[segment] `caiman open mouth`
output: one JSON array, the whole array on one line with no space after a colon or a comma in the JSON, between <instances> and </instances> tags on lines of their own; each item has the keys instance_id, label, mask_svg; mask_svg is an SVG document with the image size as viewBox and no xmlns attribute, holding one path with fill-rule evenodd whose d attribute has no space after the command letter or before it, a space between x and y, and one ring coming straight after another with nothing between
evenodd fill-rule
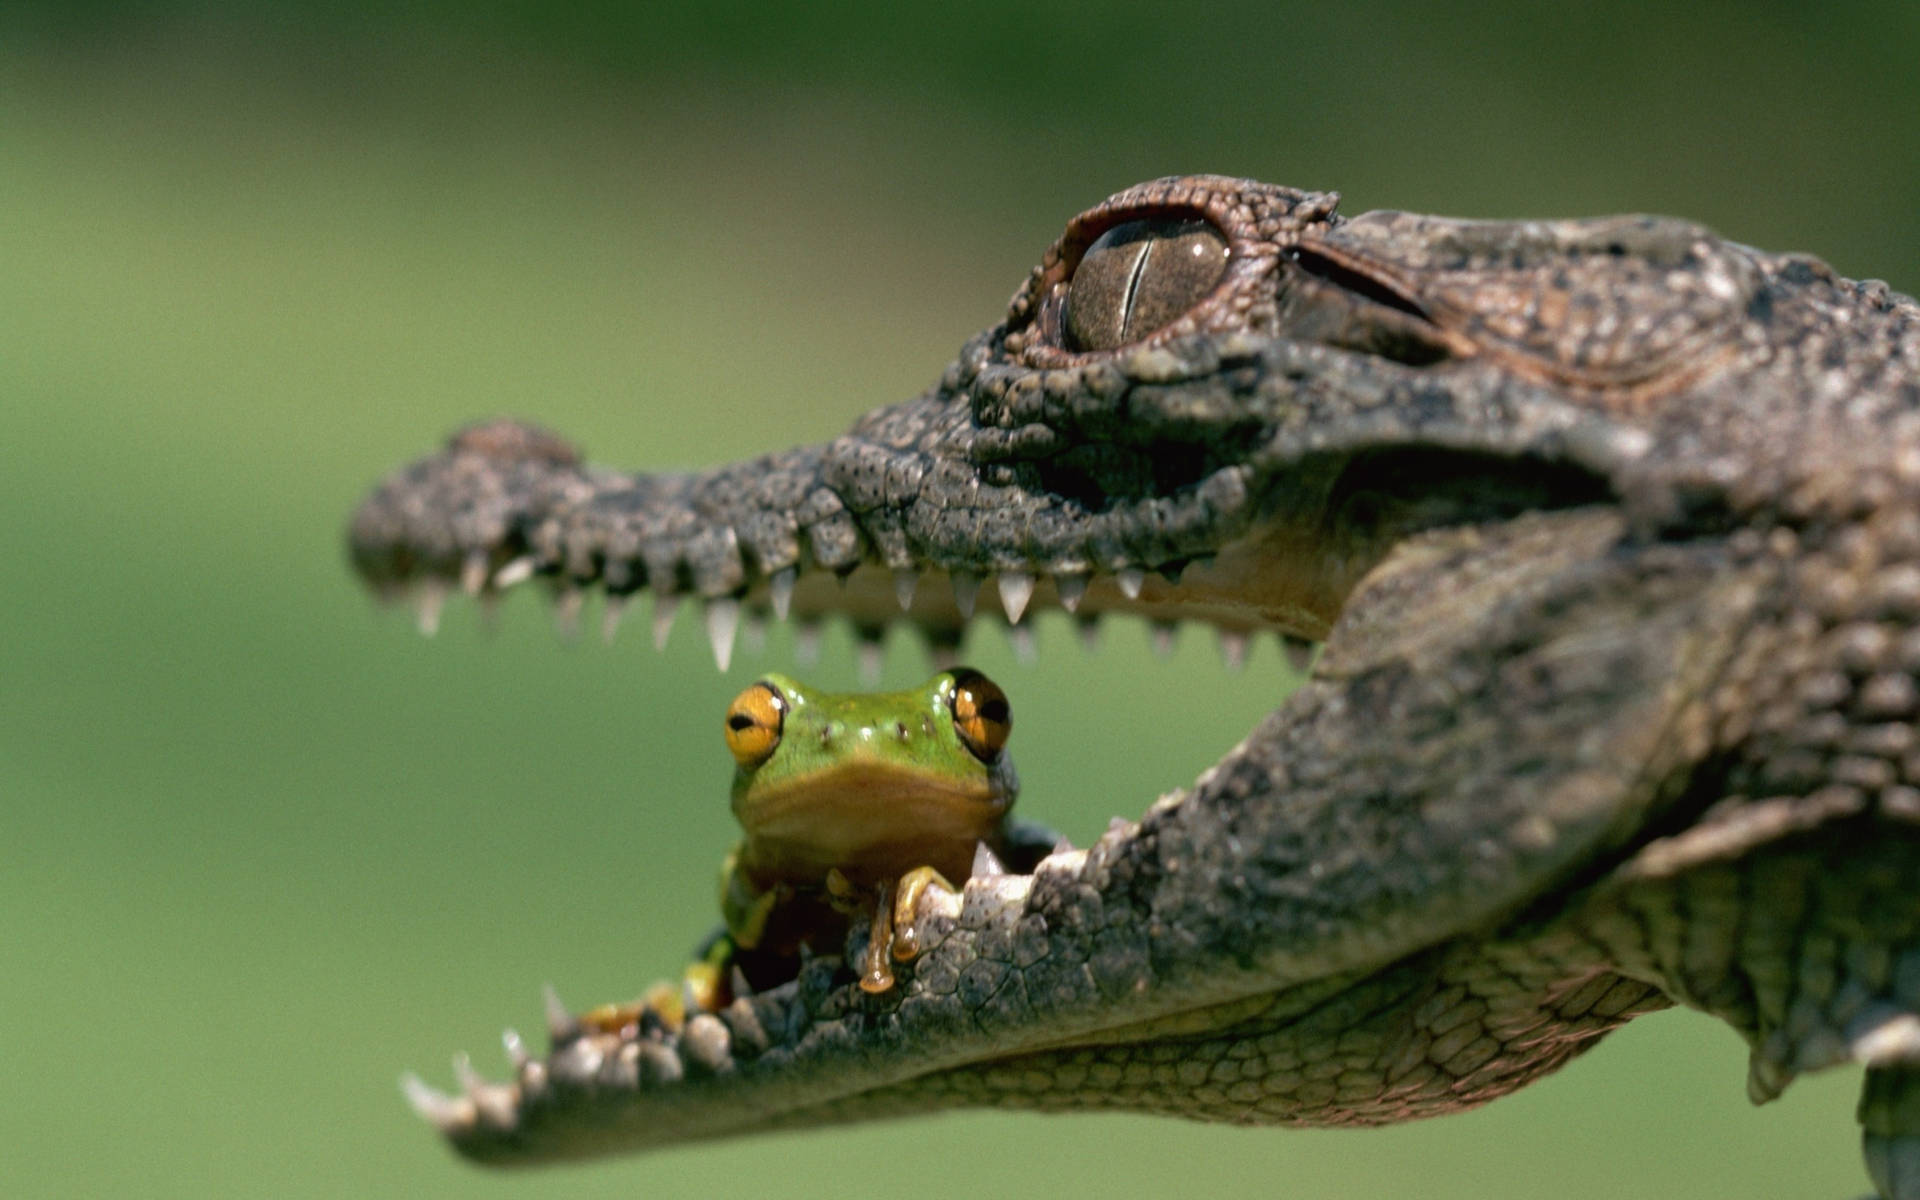
<instances>
[{"instance_id":1,"label":"caiman open mouth","mask_svg":"<svg viewBox=\"0 0 1920 1200\"><path fill-rule=\"evenodd\" d=\"M940 383L918 399L870 414L835 441L684 476L637 476L591 467L561 438L510 420L474 427L384 482L356 513L349 538L354 567L382 595L414 597L422 631L432 633L444 598L456 588L484 602L537 579L553 589L560 626L576 626L588 590L606 595L602 633L611 640L633 596L652 593L651 639L663 647L684 600L698 601L716 662L724 671L741 630L791 620L801 661L817 656L822 622L844 618L859 635L862 674L877 679L885 633L897 622L919 631L937 662L950 665L972 624L1003 626L1020 658L1034 656L1030 614L1058 607L1090 638L1106 616L1145 619L1164 648L1179 622L1211 625L1229 668L1242 665L1256 636L1278 636L1297 670L1333 630L1355 585L1394 547L1420 531L1595 504L1612 496L1619 443L1586 435L1578 407L1520 391L1551 372L1521 367L1528 329L1509 321L1495 336L1468 332L1333 211L1333 196L1194 180L1142 185L1077 218L1015 297L1005 322L971 340ZM578 1019L550 1000L554 1054L534 1060L510 1034L516 1084L484 1084L461 1063L463 1098L407 1083L414 1106L472 1155L511 1157L528 1102L549 1103L551 1083L623 1095L730 1063L729 1052L768 1041L762 1019L795 1020L836 983L817 965L726 1018L643 1005L601 1009ZM1003 889L1010 910L1036 875L981 881L966 886ZM1064 848L1040 862L1075 870L1087 853ZM564 1128L545 1152L571 1153Z\"/></svg>"}]
</instances>

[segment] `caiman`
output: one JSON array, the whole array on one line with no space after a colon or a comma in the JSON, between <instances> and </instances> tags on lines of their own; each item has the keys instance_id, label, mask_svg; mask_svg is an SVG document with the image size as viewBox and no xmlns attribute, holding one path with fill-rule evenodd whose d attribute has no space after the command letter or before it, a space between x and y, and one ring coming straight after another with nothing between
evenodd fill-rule
<instances>
[{"instance_id":1,"label":"caiman","mask_svg":"<svg viewBox=\"0 0 1920 1200\"><path fill-rule=\"evenodd\" d=\"M1881 283L1848 281L1811 256L1763 253L1668 217L1482 223L1385 211L1338 216L1335 195L1210 176L1139 184L1073 219L992 326L919 398L869 413L837 439L693 474L637 475L591 466L561 437L512 421L475 426L382 483L351 521L351 558L374 588L417 596L428 624L449 591L488 594L544 576L568 605L586 589L653 593L656 618L696 601L723 665L741 619L846 617L869 634L903 621L948 648L976 616L1019 623L1040 608L1213 625L1232 658L1258 635L1316 652L1308 680L1183 792L1113 799L1128 814L1086 849L1056 848L1028 872L979 873L921 921L922 951L878 996L856 986L864 929L784 982L677 1019L581 1020L554 1004L544 1057L509 1036L512 1080L490 1084L463 1065L459 1095L409 1082L415 1106L470 1158L519 1164L960 1106L1130 1110L1236 1123L1362 1126L1463 1110L1540 1078L1634 1015L1678 1003L1720 1017L1750 1045L1749 1096L1766 1102L1800 1073L1861 1062L1866 1166L1882 1197L1920 1199L1920 306Z\"/></svg>"}]
</instances>

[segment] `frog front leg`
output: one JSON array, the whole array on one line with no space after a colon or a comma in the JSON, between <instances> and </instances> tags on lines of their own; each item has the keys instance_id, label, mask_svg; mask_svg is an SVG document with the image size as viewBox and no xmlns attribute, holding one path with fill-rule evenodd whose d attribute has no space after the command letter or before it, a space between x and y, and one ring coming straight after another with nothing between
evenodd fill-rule
<instances>
[{"instance_id":1,"label":"frog front leg","mask_svg":"<svg viewBox=\"0 0 1920 1200\"><path fill-rule=\"evenodd\" d=\"M861 959L859 985L867 994L881 995L892 989L896 981L889 961L908 962L919 954L922 948L918 925L921 903L930 893L943 898L958 898L958 890L934 867L922 865L896 879L881 879L871 888L868 940ZM853 903L858 890L839 870L828 874L827 891L841 903Z\"/></svg>"}]
</instances>

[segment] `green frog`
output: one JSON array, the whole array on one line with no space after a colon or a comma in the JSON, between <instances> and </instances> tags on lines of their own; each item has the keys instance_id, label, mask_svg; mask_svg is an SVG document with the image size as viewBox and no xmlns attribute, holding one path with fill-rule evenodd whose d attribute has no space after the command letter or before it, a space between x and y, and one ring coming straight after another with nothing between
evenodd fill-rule
<instances>
[{"instance_id":1,"label":"green frog","mask_svg":"<svg viewBox=\"0 0 1920 1200\"><path fill-rule=\"evenodd\" d=\"M707 961L739 966L748 980L795 960L802 949L838 954L853 919L863 916L872 924L859 982L868 993L884 993L894 985L889 959L908 962L921 948L916 914L930 889L949 893L973 873L979 848L987 847L986 863L1030 851L1042 839L1029 832L1014 838L1009 817L1018 782L1006 745L1012 726L1009 702L1000 687L978 670L959 668L937 674L917 689L877 694L825 692L770 673L739 694L727 710L724 736L737 764L730 797L745 835L725 861L720 887L725 936Z\"/></svg>"},{"instance_id":2,"label":"green frog","mask_svg":"<svg viewBox=\"0 0 1920 1200\"><path fill-rule=\"evenodd\" d=\"M953 881L1003 869L1028 871L1059 844L1054 834L1041 826L1009 819L1018 784L1007 746L1012 716L1005 693L983 673L955 667L908 691L880 694L825 692L777 674L766 675L732 700L725 719L725 739L736 761L731 807L745 834L724 862L719 889L724 925L704 943L678 983L657 982L634 1003L603 1006L581 1016L586 1025L610 1033L653 1019L675 1029L694 1013L717 1011L741 991L776 985L794 976L803 952L839 954L854 919L871 923L859 981L865 991L879 995L894 987L891 961L910 961L922 948L917 916L929 892L953 894Z\"/></svg>"}]
</instances>

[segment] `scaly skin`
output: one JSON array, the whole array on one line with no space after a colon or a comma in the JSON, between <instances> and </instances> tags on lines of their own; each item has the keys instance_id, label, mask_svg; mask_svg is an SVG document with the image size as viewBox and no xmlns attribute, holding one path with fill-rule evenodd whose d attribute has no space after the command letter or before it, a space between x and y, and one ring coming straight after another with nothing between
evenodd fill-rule
<instances>
[{"instance_id":1,"label":"scaly skin","mask_svg":"<svg viewBox=\"0 0 1920 1200\"><path fill-rule=\"evenodd\" d=\"M515 1164L959 1105L1132 1109L1235 1122L1361 1125L1454 1111L1500 1095L1556 1067L1629 1016L1677 1002L1720 1016L1750 1042L1752 1098L1768 1100L1797 1074L1851 1059L1868 1065L1861 1115L1870 1172L1883 1196L1920 1200L1920 346L1920 307L1878 284L1846 282L1808 257L1764 255L1669 218L1477 224L1386 212L1338 218L1331 195L1196 177L1140 185L1075 220L995 325L919 399L869 414L838 440L690 476L638 477L588 467L558 438L509 422L473 429L381 485L352 524L355 565L379 589L484 593L538 573L562 589L699 597L722 660L743 609L811 620L838 610L869 632L904 619L950 646L989 574L1010 620L1043 605L1216 625L1230 653L1260 631L1326 642L1308 682L1183 793L1114 801L1144 815L1024 873L980 878L926 923L929 947L886 996L864 996L839 960L814 959L796 981L671 1028L657 1020L583 1027L558 1010L546 1059L515 1050L515 1080L446 1097L413 1081L414 1102L471 1158ZM1205 219L1225 235L1229 262L1221 282L1171 323L1112 350L1068 350L1058 316L1089 244L1107 227L1139 215ZM919 580L903 616L895 588Z\"/></svg>"}]
</instances>

